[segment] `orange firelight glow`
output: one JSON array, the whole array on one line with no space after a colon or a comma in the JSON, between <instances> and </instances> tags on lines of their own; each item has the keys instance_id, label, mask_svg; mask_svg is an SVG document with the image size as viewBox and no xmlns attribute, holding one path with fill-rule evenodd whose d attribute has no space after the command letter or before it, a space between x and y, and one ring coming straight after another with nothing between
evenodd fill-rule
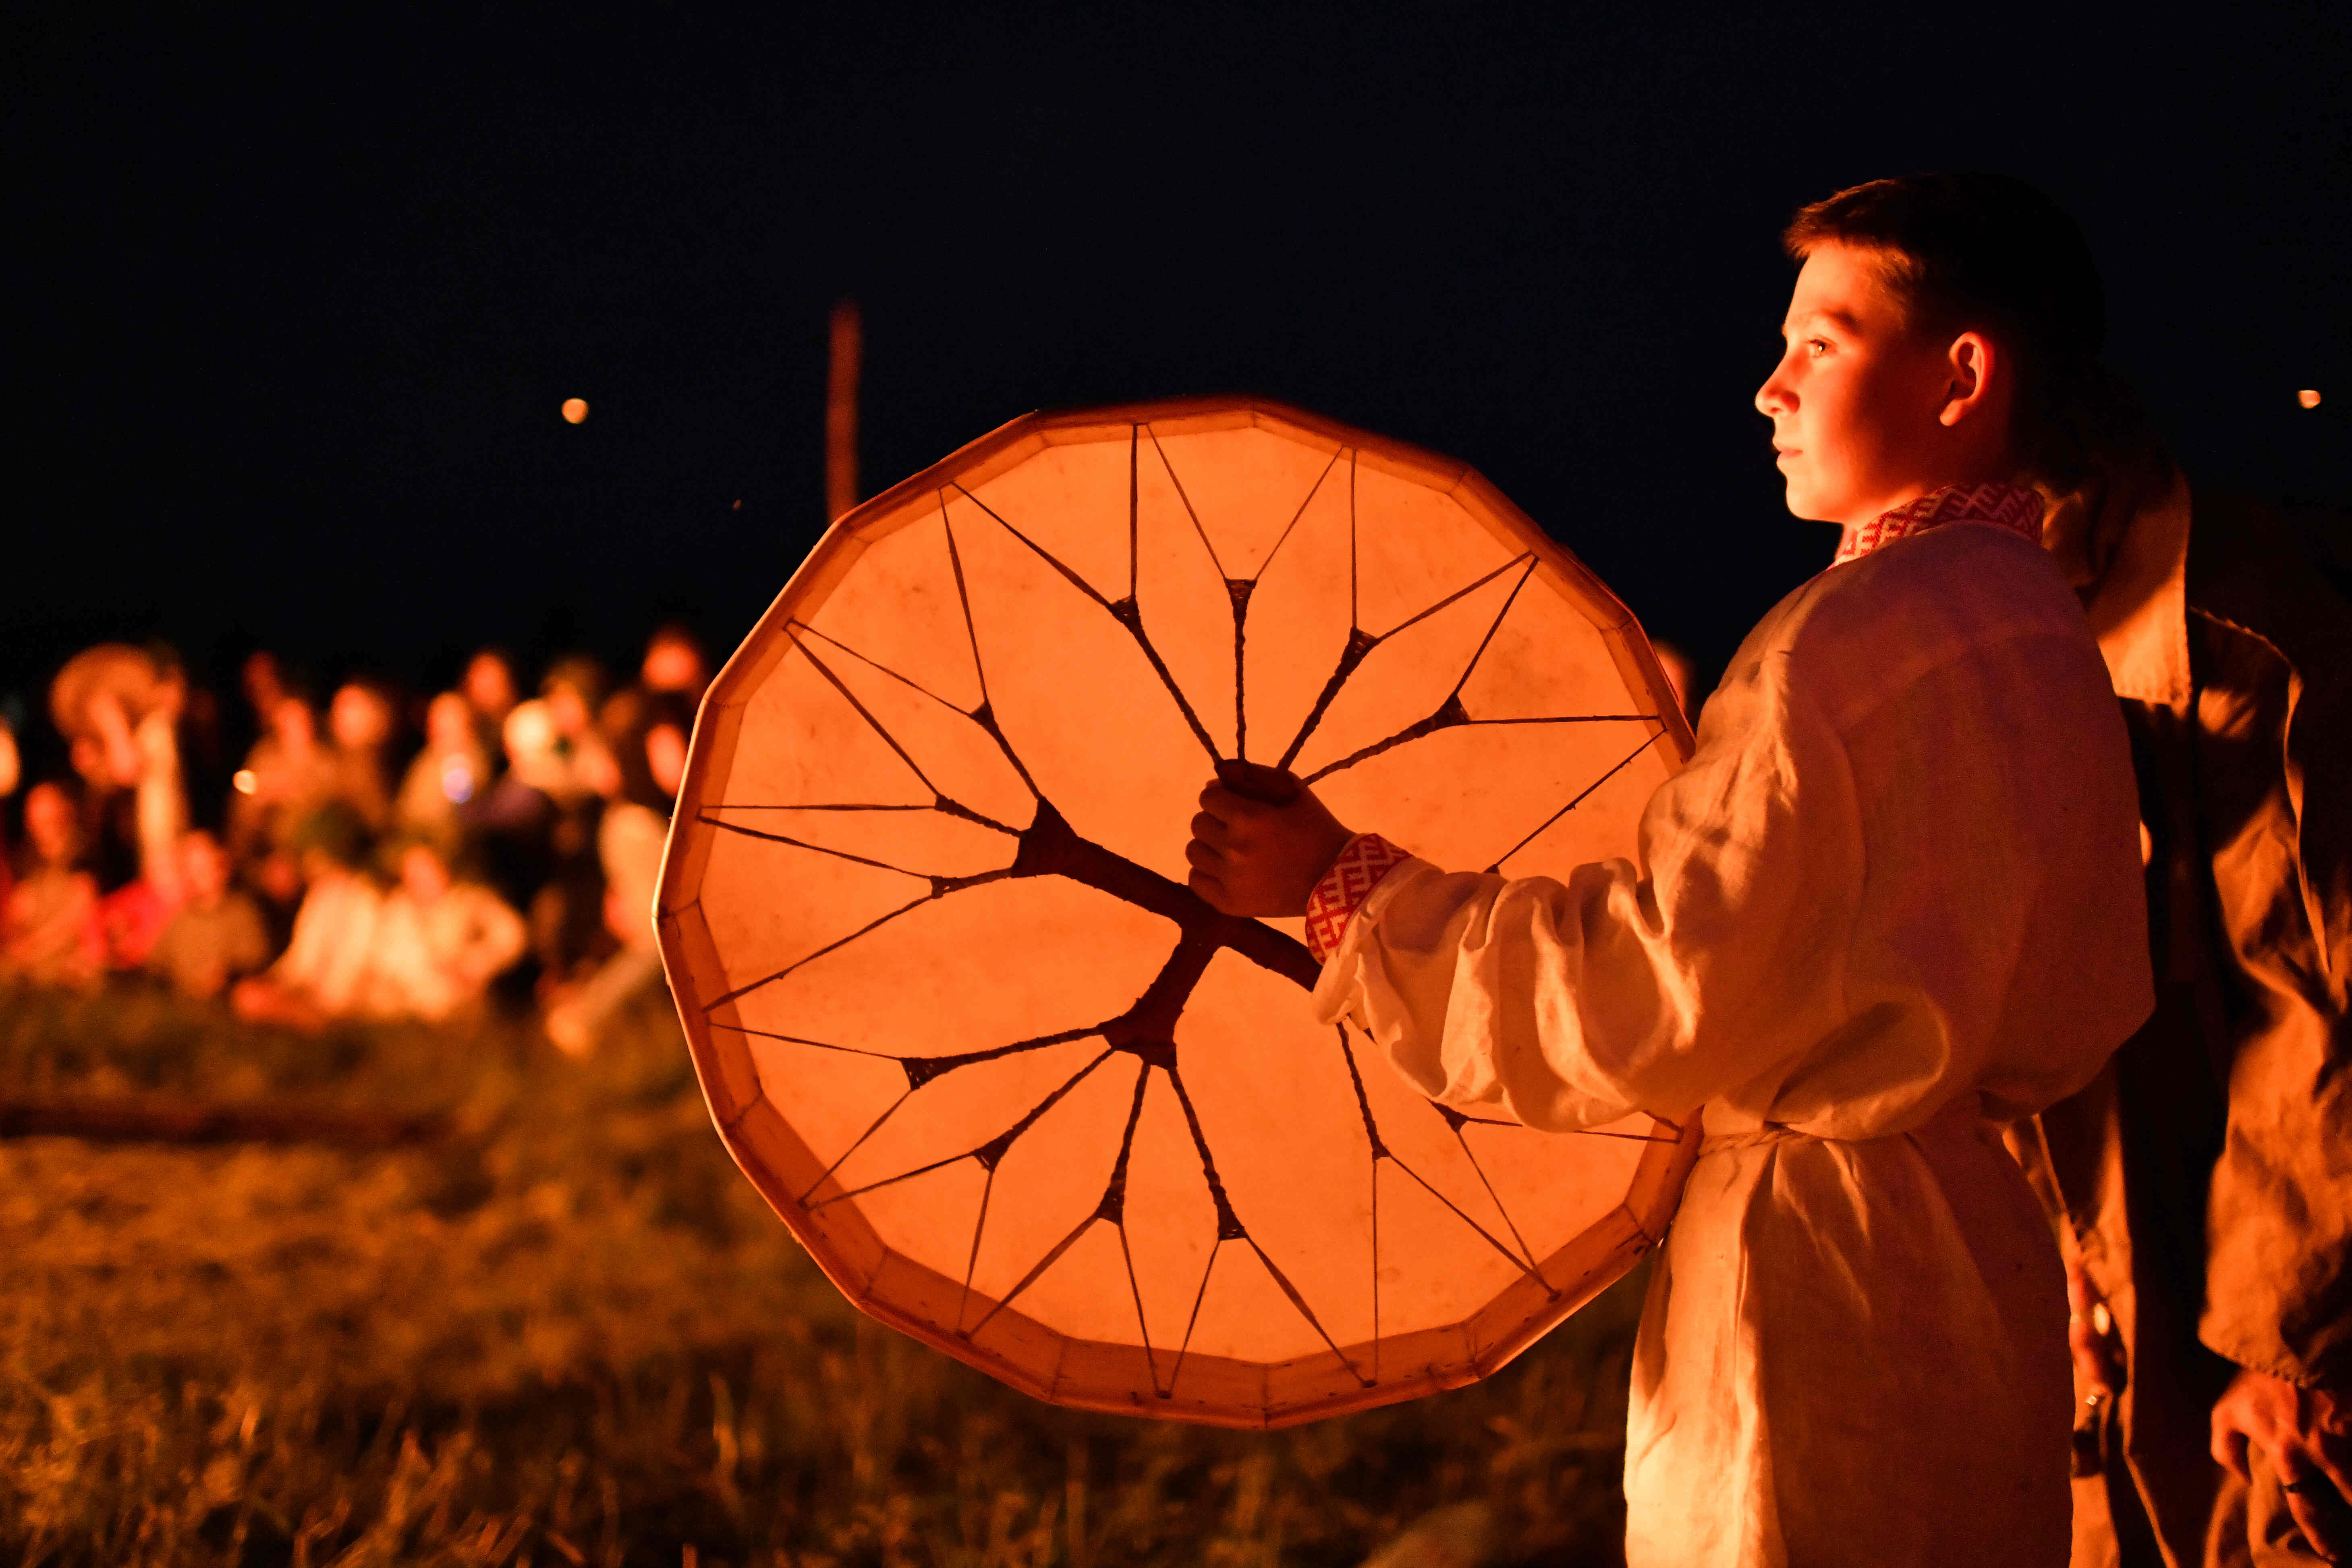
<instances>
[{"instance_id":1,"label":"orange firelight glow","mask_svg":"<svg viewBox=\"0 0 2352 1568\"><path fill-rule=\"evenodd\" d=\"M583 423L588 416L589 408L585 400L578 397L572 397L564 401L560 411L566 422L575 425Z\"/></svg>"},{"instance_id":2,"label":"orange firelight glow","mask_svg":"<svg viewBox=\"0 0 2352 1568\"><path fill-rule=\"evenodd\" d=\"M2317 407L2322 401L2320 393L2313 389L2305 389L2297 392L2297 402L2303 407L2308 409Z\"/></svg>"},{"instance_id":3,"label":"orange firelight glow","mask_svg":"<svg viewBox=\"0 0 2352 1568\"><path fill-rule=\"evenodd\" d=\"M232 782L235 788L238 793L249 795L257 793L257 780L255 773L249 769L236 771L233 777Z\"/></svg>"}]
</instances>

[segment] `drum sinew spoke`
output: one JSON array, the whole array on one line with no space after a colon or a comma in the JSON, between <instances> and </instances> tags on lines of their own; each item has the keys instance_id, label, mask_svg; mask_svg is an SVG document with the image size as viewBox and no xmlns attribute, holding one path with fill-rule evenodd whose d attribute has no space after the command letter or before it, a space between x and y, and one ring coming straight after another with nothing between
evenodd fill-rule
<instances>
[{"instance_id":1,"label":"drum sinew spoke","mask_svg":"<svg viewBox=\"0 0 2352 1568\"><path fill-rule=\"evenodd\" d=\"M1533 572L1535 558L1531 552L1520 554L1376 636L1351 623L1350 637L1339 662L1276 765L1287 770L1316 730L1333 700L1370 652L1402 632L1440 612L1518 565L1526 568L1446 700L1453 704L1503 618Z\"/></svg>"},{"instance_id":2,"label":"drum sinew spoke","mask_svg":"<svg viewBox=\"0 0 2352 1568\"><path fill-rule=\"evenodd\" d=\"M1489 874L1499 874L1503 863L1517 854L1637 758L1668 732L1662 722L1655 731L1529 833L1487 868Z\"/></svg>"}]
</instances>

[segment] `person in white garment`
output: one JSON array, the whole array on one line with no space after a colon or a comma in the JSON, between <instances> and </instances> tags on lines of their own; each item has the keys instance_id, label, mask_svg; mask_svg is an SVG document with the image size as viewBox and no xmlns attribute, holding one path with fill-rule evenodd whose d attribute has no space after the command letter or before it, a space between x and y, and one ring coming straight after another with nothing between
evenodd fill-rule
<instances>
[{"instance_id":1,"label":"person in white garment","mask_svg":"<svg viewBox=\"0 0 2352 1568\"><path fill-rule=\"evenodd\" d=\"M358 1011L368 981L383 899L368 869L365 824L347 804L331 800L310 814L296 833L306 885L288 948L267 970L240 981L229 991L234 1012L246 1022L276 1024L313 1032Z\"/></svg>"},{"instance_id":2,"label":"person in white garment","mask_svg":"<svg viewBox=\"0 0 2352 1568\"><path fill-rule=\"evenodd\" d=\"M490 983L520 957L528 942L523 920L488 887L455 877L441 849L430 839L416 837L399 847L397 883L383 900L370 952L367 979L361 994L362 1009L377 1016L444 1021L480 1008Z\"/></svg>"},{"instance_id":3,"label":"person in white garment","mask_svg":"<svg viewBox=\"0 0 2352 1568\"><path fill-rule=\"evenodd\" d=\"M1651 1280L1635 1359L1625 1473L1630 1564L2058 1565L2068 1560L2070 1387L2063 1274L2050 1226L1998 1132L2086 1082L2152 1006L2135 785L2124 725L2079 603L2039 543L2042 499L2023 484L2050 445L2098 296L2088 252L2071 220L2036 192L1999 177L1960 175L1874 182L1801 212L1787 238L1801 268L1784 324L1785 353L1759 392L1794 515L1843 526L1832 564L1786 597L1747 637L1700 715L1696 754L1645 807L1637 858L1585 865L1563 881L1449 871L1339 824L1294 779L1230 763L1203 795L1189 850L1195 892L1234 915L1302 914L1326 933L1318 1011L1361 1025L1418 1090L1450 1105L1559 1131L1702 1106L1706 1140Z\"/></svg>"}]
</instances>

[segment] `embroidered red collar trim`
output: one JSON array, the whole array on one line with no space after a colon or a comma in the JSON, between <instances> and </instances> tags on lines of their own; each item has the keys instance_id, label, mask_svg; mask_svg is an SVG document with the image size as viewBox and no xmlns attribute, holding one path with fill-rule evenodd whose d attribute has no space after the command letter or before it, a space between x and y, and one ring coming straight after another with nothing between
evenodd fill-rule
<instances>
[{"instance_id":1,"label":"embroidered red collar trim","mask_svg":"<svg viewBox=\"0 0 2352 1568\"><path fill-rule=\"evenodd\" d=\"M1891 542L1952 521L1977 521L1998 525L2040 545L2044 502L2039 491L2000 481L1970 486L1947 486L1864 524L1848 526L1832 564L1843 564Z\"/></svg>"}]
</instances>

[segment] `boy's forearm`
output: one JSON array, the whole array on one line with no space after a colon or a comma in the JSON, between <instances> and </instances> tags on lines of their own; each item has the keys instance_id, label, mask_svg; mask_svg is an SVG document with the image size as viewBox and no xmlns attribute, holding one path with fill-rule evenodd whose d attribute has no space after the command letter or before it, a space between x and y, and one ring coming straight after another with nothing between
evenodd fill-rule
<instances>
[{"instance_id":1,"label":"boy's forearm","mask_svg":"<svg viewBox=\"0 0 2352 1568\"><path fill-rule=\"evenodd\" d=\"M1570 889L1545 879L1515 882L1494 874L1448 873L1410 858L1385 877L1357 913L1315 993L1318 1013L1328 1021L1351 1016L1420 1093L1461 1109L1494 1110L1530 1126L1563 1131L1618 1120L1636 1108L1588 1048L1573 980L1575 942L1561 940L1559 904Z\"/></svg>"}]
</instances>

